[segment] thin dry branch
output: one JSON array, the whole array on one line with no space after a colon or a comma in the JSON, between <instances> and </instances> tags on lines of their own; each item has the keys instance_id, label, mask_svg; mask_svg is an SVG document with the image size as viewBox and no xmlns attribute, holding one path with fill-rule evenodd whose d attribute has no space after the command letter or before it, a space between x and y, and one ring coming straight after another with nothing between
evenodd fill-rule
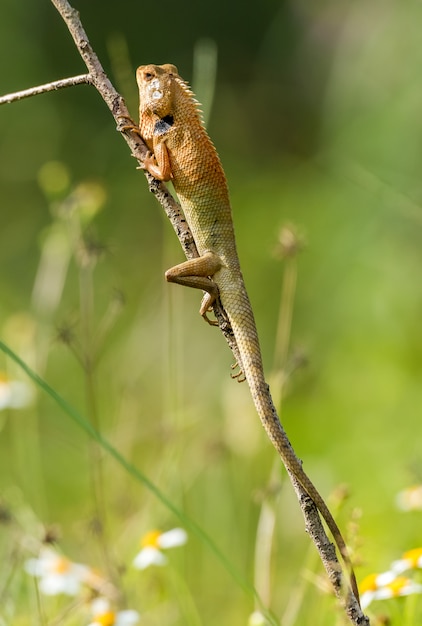
<instances>
[{"instance_id":1,"label":"thin dry branch","mask_svg":"<svg viewBox=\"0 0 422 626\"><path fill-rule=\"evenodd\" d=\"M81 84L90 84L91 82L89 74L85 74L76 76L48 83L21 91L5 95L0 98L0 105L5 104L9 104L16 101L44 93L57 90L68 87L72 87Z\"/></svg>"},{"instance_id":2,"label":"thin dry branch","mask_svg":"<svg viewBox=\"0 0 422 626\"><path fill-rule=\"evenodd\" d=\"M97 90L107 105L113 116L133 155L141 166L147 153L147 148L137 132L126 121L131 119L123 98L110 82L89 42L80 20L78 12L70 6L67 0L51 0L65 22L72 36L76 46L90 74L51 83L53 89L72 85L86 82L92 84ZM289 473L293 485L305 520L306 529L314 542L337 597L340 599L351 622L358 626L369 626L369 620L362 612L356 599L349 593L345 599L342 570L333 545L328 538L314 503L293 475ZM145 172L150 190L161 204L175 231L187 258L193 258L198 256L194 241L179 204L173 198L164 184ZM220 329L223 333L234 355L236 361L240 361L236 343L229 323L221 305L217 303L214 309ZM26 95L11 94L0 100L1 104L47 91L41 87L18 93Z\"/></svg>"}]
</instances>

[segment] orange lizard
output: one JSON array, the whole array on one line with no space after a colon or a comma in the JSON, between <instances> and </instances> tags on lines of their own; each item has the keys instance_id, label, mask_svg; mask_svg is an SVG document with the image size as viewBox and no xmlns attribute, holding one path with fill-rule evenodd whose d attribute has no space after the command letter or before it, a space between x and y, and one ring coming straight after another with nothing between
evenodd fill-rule
<instances>
[{"instance_id":1,"label":"orange lizard","mask_svg":"<svg viewBox=\"0 0 422 626\"><path fill-rule=\"evenodd\" d=\"M197 247L199 257L184 262L169 269L165 275L168 281L200 289L206 292L201 304L200 312L206 319L208 309L218 296L230 322L241 357L240 367L248 383L255 406L265 430L289 472L295 477L313 501L326 522L348 567L354 596L359 600L356 580L344 539L326 503L303 469L293 450L276 412L264 374L258 337L253 312L245 287L237 254L231 209L226 179L219 157L202 121L198 103L188 85L179 75L174 64L139 66L136 75L140 93L139 133L151 151L143 165L156 179L172 182Z\"/></svg>"}]
</instances>

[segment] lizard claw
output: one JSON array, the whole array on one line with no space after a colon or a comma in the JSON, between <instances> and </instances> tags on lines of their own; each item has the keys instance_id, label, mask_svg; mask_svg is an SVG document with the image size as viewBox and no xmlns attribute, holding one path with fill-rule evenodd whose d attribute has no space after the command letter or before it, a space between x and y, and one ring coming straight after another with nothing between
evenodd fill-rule
<instances>
[{"instance_id":1,"label":"lizard claw","mask_svg":"<svg viewBox=\"0 0 422 626\"><path fill-rule=\"evenodd\" d=\"M141 136L141 134L138 125L134 122L130 116L122 115L118 115L119 122L117 127L117 131L122 132L130 131L135 133Z\"/></svg>"},{"instance_id":2,"label":"lizard claw","mask_svg":"<svg viewBox=\"0 0 422 626\"><path fill-rule=\"evenodd\" d=\"M139 163L139 165L135 168L138 170L147 170L148 168L148 164L152 162L153 162L153 158L152 153L148 151L143 161ZM137 158L136 155L131 155L136 158Z\"/></svg>"},{"instance_id":3,"label":"lizard claw","mask_svg":"<svg viewBox=\"0 0 422 626\"><path fill-rule=\"evenodd\" d=\"M232 373L231 376L232 379L236 379L238 383L244 382L246 379L245 375L239 364L236 361L231 367L232 370L235 370L238 366L240 370L236 373Z\"/></svg>"},{"instance_id":4,"label":"lizard claw","mask_svg":"<svg viewBox=\"0 0 422 626\"><path fill-rule=\"evenodd\" d=\"M210 325L213 326L218 326L218 322L216 320L212 320L208 317L207 312L212 309L211 308L204 312L202 314L203 319Z\"/></svg>"},{"instance_id":5,"label":"lizard claw","mask_svg":"<svg viewBox=\"0 0 422 626\"><path fill-rule=\"evenodd\" d=\"M156 158L152 152L148 151L145 157L142 162L140 162L136 169L145 171L149 172L152 176L158 180L167 180L163 178L159 169L157 165ZM171 180L173 178L172 173L168 180Z\"/></svg>"}]
</instances>

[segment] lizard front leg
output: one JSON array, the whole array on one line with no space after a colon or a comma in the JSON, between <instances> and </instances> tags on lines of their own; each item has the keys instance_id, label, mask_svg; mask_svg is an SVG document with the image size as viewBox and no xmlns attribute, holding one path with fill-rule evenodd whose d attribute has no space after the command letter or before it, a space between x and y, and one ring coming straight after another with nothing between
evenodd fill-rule
<instances>
[{"instance_id":1,"label":"lizard front leg","mask_svg":"<svg viewBox=\"0 0 422 626\"><path fill-rule=\"evenodd\" d=\"M162 118L158 118L154 125L153 136L152 140L153 145L152 154L147 156L143 162L142 167L159 180L167 182L173 178L173 172L172 172L169 152L166 145L166 139L167 133L171 130L173 123L173 118L170 114Z\"/></svg>"},{"instance_id":2,"label":"lizard front leg","mask_svg":"<svg viewBox=\"0 0 422 626\"><path fill-rule=\"evenodd\" d=\"M138 169L142 169L146 170L155 178L161 181L167 182L173 178L173 174L171 168L169 152L165 143L165 132L170 126L161 120L154 125L159 129L159 135L155 135L153 139L153 146L152 151L149 151L144 160ZM140 129L129 116L120 116L120 119L127 122L117 129L122 132L127 131L131 131L139 135L148 146L151 147L150 143L145 141ZM164 130L161 129L164 125Z\"/></svg>"},{"instance_id":3,"label":"lizard front leg","mask_svg":"<svg viewBox=\"0 0 422 626\"><path fill-rule=\"evenodd\" d=\"M148 155L144 160L142 167L148 171L158 180L167 182L173 178L170 161L169 153L164 139L158 141L154 141L154 146L153 153Z\"/></svg>"},{"instance_id":4,"label":"lizard front leg","mask_svg":"<svg viewBox=\"0 0 422 626\"><path fill-rule=\"evenodd\" d=\"M210 306L214 303L218 296L218 288L215 282L211 278L222 266L221 260L215 253L208 251L200 257L188 260L171 268L165 272L165 277L167 281L202 290L206 292L202 301L200 309L200 313L208 323L215 325L215 322L211 322L207 316L207 312Z\"/></svg>"}]
</instances>

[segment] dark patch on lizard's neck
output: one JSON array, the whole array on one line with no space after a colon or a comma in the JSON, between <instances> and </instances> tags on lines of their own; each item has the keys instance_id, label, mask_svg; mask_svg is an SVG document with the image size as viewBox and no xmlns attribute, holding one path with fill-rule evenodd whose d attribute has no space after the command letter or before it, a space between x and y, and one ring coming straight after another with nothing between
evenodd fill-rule
<instances>
[{"instance_id":1,"label":"dark patch on lizard's neck","mask_svg":"<svg viewBox=\"0 0 422 626\"><path fill-rule=\"evenodd\" d=\"M155 136L159 136L165 134L172 126L174 122L174 119L172 115L167 115L157 121L154 126L154 134Z\"/></svg>"}]
</instances>

